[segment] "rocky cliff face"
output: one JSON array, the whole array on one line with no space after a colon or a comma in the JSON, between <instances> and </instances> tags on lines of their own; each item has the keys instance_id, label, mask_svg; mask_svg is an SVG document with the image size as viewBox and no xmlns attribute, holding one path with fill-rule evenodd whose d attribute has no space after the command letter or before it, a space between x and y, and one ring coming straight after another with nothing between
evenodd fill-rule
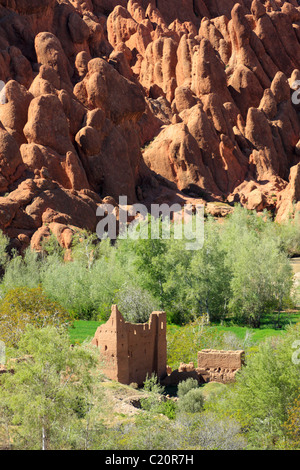
<instances>
[{"instance_id":1,"label":"rocky cliff face","mask_svg":"<svg viewBox=\"0 0 300 470\"><path fill-rule=\"evenodd\" d=\"M42 238L53 232L64 247L69 246L73 230L77 227L95 231L97 207L106 196L128 195L128 203L182 200L200 197L208 201L235 201L258 211L268 207L280 222L300 208L300 1L260 0L119 0L0 0L0 78L6 85L1 94L0 119L0 228L7 233L16 247L32 246L38 249Z\"/></svg>"}]
</instances>

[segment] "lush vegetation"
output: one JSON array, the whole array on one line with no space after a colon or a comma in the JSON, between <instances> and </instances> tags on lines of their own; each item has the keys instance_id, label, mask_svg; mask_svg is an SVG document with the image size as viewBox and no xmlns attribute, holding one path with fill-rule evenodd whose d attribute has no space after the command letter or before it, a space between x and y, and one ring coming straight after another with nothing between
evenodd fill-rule
<instances>
[{"instance_id":1,"label":"lush vegetation","mask_svg":"<svg viewBox=\"0 0 300 470\"><path fill-rule=\"evenodd\" d=\"M293 307L295 300L291 295L292 273L289 256L294 253L300 253L300 228L298 220L282 225L275 224L267 215L260 217L239 207L222 223L210 218L205 223L205 236L203 249L197 250L186 250L186 240L170 239L119 239L113 246L108 240L96 243L95 237L82 234L79 241L74 241L73 262L64 262L62 250L56 250L54 241L48 242L43 255L28 250L23 257L16 254L9 260L5 250L7 242L4 236L0 237L0 262L5 271L0 288L3 297L11 290L17 288L41 288L46 295L77 318L83 320L107 320L112 303L116 303L128 321L146 322L153 309L164 309L167 313L169 323L185 324L206 314L211 322L231 321L258 329L266 318L276 312L279 327L281 311Z\"/></svg>"},{"instance_id":2,"label":"lush vegetation","mask_svg":"<svg viewBox=\"0 0 300 470\"><path fill-rule=\"evenodd\" d=\"M286 334L259 344L255 352L247 356L247 365L237 374L235 383L227 385L212 383L200 386L196 380L189 379L179 384L176 398L170 397L154 376L146 378L143 389L102 380L97 354L89 344L71 347L65 330L49 326L41 329L31 326L27 327L13 353L14 357L28 357L25 361L14 362L14 374L0 374L0 439L2 447L17 449L107 449L116 450L165 449L169 450L198 449L240 450L245 449L299 449L299 414L300 372L299 345L300 325L288 328ZM127 415L125 406L121 411L115 407L123 398L125 404L131 401L137 403Z\"/></svg>"},{"instance_id":3,"label":"lush vegetation","mask_svg":"<svg viewBox=\"0 0 300 470\"><path fill-rule=\"evenodd\" d=\"M18 288L10 289L4 297L0 304L0 339L8 346L16 346L18 343L27 325L35 326L42 328L48 325L54 325L58 327L70 327L72 323L72 316L58 304L50 300L44 293L41 288L34 288L30 289L26 288Z\"/></svg>"},{"instance_id":4,"label":"lush vegetation","mask_svg":"<svg viewBox=\"0 0 300 470\"><path fill-rule=\"evenodd\" d=\"M168 239L144 240L121 239L112 244L108 239L99 243L94 236L82 233L74 243L71 262L64 262L64 251L58 247L55 239L49 239L40 255L28 249L23 256L9 251L9 240L0 232L0 338L7 346L7 367L11 358L21 358L11 363L15 374L0 374L0 448L27 449L111 449L115 450L246 449L300 449L300 313L297 309L299 291L292 289L293 277L289 257L300 252L299 220L279 226L265 214L260 217L238 207L234 213L221 222L208 218L205 224L205 238L202 250L186 251L186 240ZM152 310L163 309L167 312L168 364L174 369L182 362L196 361L197 352L203 348L244 349L246 353L246 366L237 374L235 383L227 385L212 383L201 386L193 378L181 383L176 390L163 389L155 376L147 378L141 390L134 384L126 386L103 379L98 353L89 343L98 325L108 318L112 303L117 303L126 320L137 322L147 321Z\"/></svg>"},{"instance_id":5,"label":"lush vegetation","mask_svg":"<svg viewBox=\"0 0 300 470\"><path fill-rule=\"evenodd\" d=\"M70 348L67 331L50 326L39 329L28 325L18 344L18 348L14 352L15 357L27 357L26 361L21 361L14 364L14 374L5 374L1 376L0 427L2 423L2 439L7 443L13 441L15 449L41 449L46 450L64 448L65 446L85 448L87 447L89 438L88 421L92 420L91 409L92 405L98 401L94 388L95 383L97 359L93 352L81 347Z\"/></svg>"},{"instance_id":6,"label":"lush vegetation","mask_svg":"<svg viewBox=\"0 0 300 470\"><path fill-rule=\"evenodd\" d=\"M300 386L300 370L299 349L300 323L295 326L288 328L286 335L276 338L269 339L258 346L257 351L248 358L247 365L238 373L235 384L223 395L221 400L211 406L216 412L233 417L238 420L247 436L249 448L298 448L299 422L297 415Z\"/></svg>"}]
</instances>

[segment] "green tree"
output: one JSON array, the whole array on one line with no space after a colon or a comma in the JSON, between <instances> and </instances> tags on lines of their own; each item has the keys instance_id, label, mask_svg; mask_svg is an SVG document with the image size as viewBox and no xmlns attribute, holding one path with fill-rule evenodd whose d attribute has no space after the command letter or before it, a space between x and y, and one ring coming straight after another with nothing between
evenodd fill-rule
<instances>
[{"instance_id":1,"label":"green tree","mask_svg":"<svg viewBox=\"0 0 300 470\"><path fill-rule=\"evenodd\" d=\"M170 240L165 238L164 223L160 220L156 221L150 217L133 229L129 230L127 239L119 239L117 243L118 252L117 256L122 262L122 266L125 263L133 270L135 277L141 288L149 292L152 296L159 304L159 309L165 309L166 303L166 293L164 289L164 284L166 280L166 273L164 267L164 261L168 246ZM156 238L152 238L151 230L157 227Z\"/></svg>"},{"instance_id":2,"label":"green tree","mask_svg":"<svg viewBox=\"0 0 300 470\"><path fill-rule=\"evenodd\" d=\"M230 297L230 279L231 273L226 264L226 252L222 246L220 230L215 221L209 220L206 224L204 245L201 250L196 251L191 263L191 288L189 292L189 298L195 300L194 308L198 316L206 312L209 321L214 321L219 320L225 317L227 312L228 301Z\"/></svg>"},{"instance_id":3,"label":"green tree","mask_svg":"<svg viewBox=\"0 0 300 470\"><path fill-rule=\"evenodd\" d=\"M300 364L295 355L295 345L299 340L300 328L299 324L294 327L290 327L285 335L276 339L270 339L259 345L258 351L247 359L247 364L236 376L236 382L233 387L229 388L227 393L222 395L222 399L219 405L227 415L232 414L243 426L247 433L251 445L255 448L271 448L277 440L281 438L284 432L283 425L288 419L290 408L299 395L300 385Z\"/></svg>"},{"instance_id":4,"label":"green tree","mask_svg":"<svg viewBox=\"0 0 300 470\"><path fill-rule=\"evenodd\" d=\"M173 321L177 323L185 323L198 316L206 314L209 320L219 320L226 314L229 295L230 291L229 286L230 272L225 263L226 252L222 246L220 236L220 231L218 226L213 219L209 219L205 222L204 235L204 242L203 247L197 250L186 250L187 240L183 239L179 240L172 238L168 241L167 249L163 258L161 258L161 268L164 273L164 280L163 289L165 293L166 303L167 309Z\"/></svg>"},{"instance_id":5,"label":"green tree","mask_svg":"<svg viewBox=\"0 0 300 470\"><path fill-rule=\"evenodd\" d=\"M292 269L286 255L280 252L274 240L259 239L255 234L250 232L237 246L235 258L232 267L232 276L230 284L232 293L229 304L229 309L239 321L246 322L255 328L260 327L262 318L267 314L277 310L281 311L285 299L289 298L292 286Z\"/></svg>"},{"instance_id":6,"label":"green tree","mask_svg":"<svg viewBox=\"0 0 300 470\"><path fill-rule=\"evenodd\" d=\"M280 248L284 252L289 256L298 255L300 252L300 216L298 211L295 215L294 219L289 219L279 224L275 223L271 226L274 232L277 237Z\"/></svg>"},{"instance_id":7,"label":"green tree","mask_svg":"<svg viewBox=\"0 0 300 470\"><path fill-rule=\"evenodd\" d=\"M73 319L69 313L58 304L50 300L39 287L34 289L24 288L16 288L8 291L0 305L0 338L8 346L16 346L27 325L33 325L39 328L42 328L47 325L62 326L66 327L70 325Z\"/></svg>"},{"instance_id":8,"label":"green tree","mask_svg":"<svg viewBox=\"0 0 300 470\"><path fill-rule=\"evenodd\" d=\"M11 289L22 287L33 288L37 288L41 283L41 275L43 262L40 257L38 253L28 248L23 256L22 256L15 253L11 260L6 263L5 270L5 274L3 278L2 287L1 285L3 291L6 292Z\"/></svg>"},{"instance_id":9,"label":"green tree","mask_svg":"<svg viewBox=\"0 0 300 470\"><path fill-rule=\"evenodd\" d=\"M58 258L51 258L45 263L41 275L43 288L47 295L56 302L62 305L62 307L71 312L79 318L88 320L93 319L97 307L90 295L91 277L91 273L81 260L74 260L73 262L65 263Z\"/></svg>"},{"instance_id":10,"label":"green tree","mask_svg":"<svg viewBox=\"0 0 300 470\"><path fill-rule=\"evenodd\" d=\"M87 419L92 401L93 377L97 362L93 353L81 347L70 348L67 332L48 326L40 330L29 325L20 340L18 347L18 355L31 355L25 361L14 364L14 374L5 374L0 377L0 415L5 415L10 429L13 448L19 449L42 450L85 448L89 438L86 431L87 427Z\"/></svg>"},{"instance_id":11,"label":"green tree","mask_svg":"<svg viewBox=\"0 0 300 470\"><path fill-rule=\"evenodd\" d=\"M135 252L136 257L135 259L135 263L137 271L142 274L141 281L142 286L147 290L157 299L159 300L161 310L165 308L166 300L166 294L164 288L164 284L166 280L165 273L163 266L163 261L164 255L167 249L167 241L159 239L154 240L148 239L150 240L140 240L136 241Z\"/></svg>"},{"instance_id":12,"label":"green tree","mask_svg":"<svg viewBox=\"0 0 300 470\"><path fill-rule=\"evenodd\" d=\"M137 285L133 286L131 282L126 283L121 287L116 295L116 302L125 320L134 323L143 323L148 322L150 314L157 309L158 302L153 298L149 292L141 288Z\"/></svg>"}]
</instances>

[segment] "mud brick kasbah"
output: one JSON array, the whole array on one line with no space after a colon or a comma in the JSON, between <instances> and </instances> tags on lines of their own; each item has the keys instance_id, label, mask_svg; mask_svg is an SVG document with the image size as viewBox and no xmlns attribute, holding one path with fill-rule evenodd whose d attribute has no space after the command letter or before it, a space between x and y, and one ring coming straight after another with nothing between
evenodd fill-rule
<instances>
[{"instance_id":1,"label":"mud brick kasbah","mask_svg":"<svg viewBox=\"0 0 300 470\"><path fill-rule=\"evenodd\" d=\"M117 306L113 304L110 318L106 323L98 328L91 343L99 348L101 358L104 362L103 371L108 378L124 384L136 383L141 386L148 375L155 373L162 383L168 385L175 385L190 376L197 378L200 383L212 381L225 383L233 381L236 373L244 363L244 351L240 350L235 351L203 350L198 353L198 363L196 369L193 363L181 364L178 370L172 371L167 365L166 313L161 311L151 313L148 323L140 324L133 324L125 321Z\"/></svg>"},{"instance_id":2,"label":"mud brick kasbah","mask_svg":"<svg viewBox=\"0 0 300 470\"><path fill-rule=\"evenodd\" d=\"M107 323L98 328L92 343L99 347L101 355L105 361L104 372L107 377L125 384L136 383L140 385L145 381L147 375L154 373L159 377L163 377L166 373L167 344L166 337L166 316L165 312L153 312L150 316L149 323L139 324L132 324L124 320L116 305L113 305L111 315Z\"/></svg>"}]
</instances>

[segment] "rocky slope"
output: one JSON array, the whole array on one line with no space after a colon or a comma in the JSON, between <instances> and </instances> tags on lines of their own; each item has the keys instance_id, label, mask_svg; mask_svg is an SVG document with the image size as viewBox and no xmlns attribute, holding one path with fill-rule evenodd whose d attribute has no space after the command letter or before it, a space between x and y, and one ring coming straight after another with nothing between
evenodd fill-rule
<instances>
[{"instance_id":1,"label":"rocky slope","mask_svg":"<svg viewBox=\"0 0 300 470\"><path fill-rule=\"evenodd\" d=\"M184 201L188 198L201 198L206 201L237 202L258 211L268 207L280 222L300 208L300 85L300 1L260 0L128 0L0 0L0 78L6 85L1 94L0 122L0 227L12 239L12 246L39 248L42 239L53 232L63 247L69 247L75 227L94 231L97 223L96 208L107 195L117 200L120 195L127 195L129 204L139 201L144 203Z\"/></svg>"}]
</instances>

